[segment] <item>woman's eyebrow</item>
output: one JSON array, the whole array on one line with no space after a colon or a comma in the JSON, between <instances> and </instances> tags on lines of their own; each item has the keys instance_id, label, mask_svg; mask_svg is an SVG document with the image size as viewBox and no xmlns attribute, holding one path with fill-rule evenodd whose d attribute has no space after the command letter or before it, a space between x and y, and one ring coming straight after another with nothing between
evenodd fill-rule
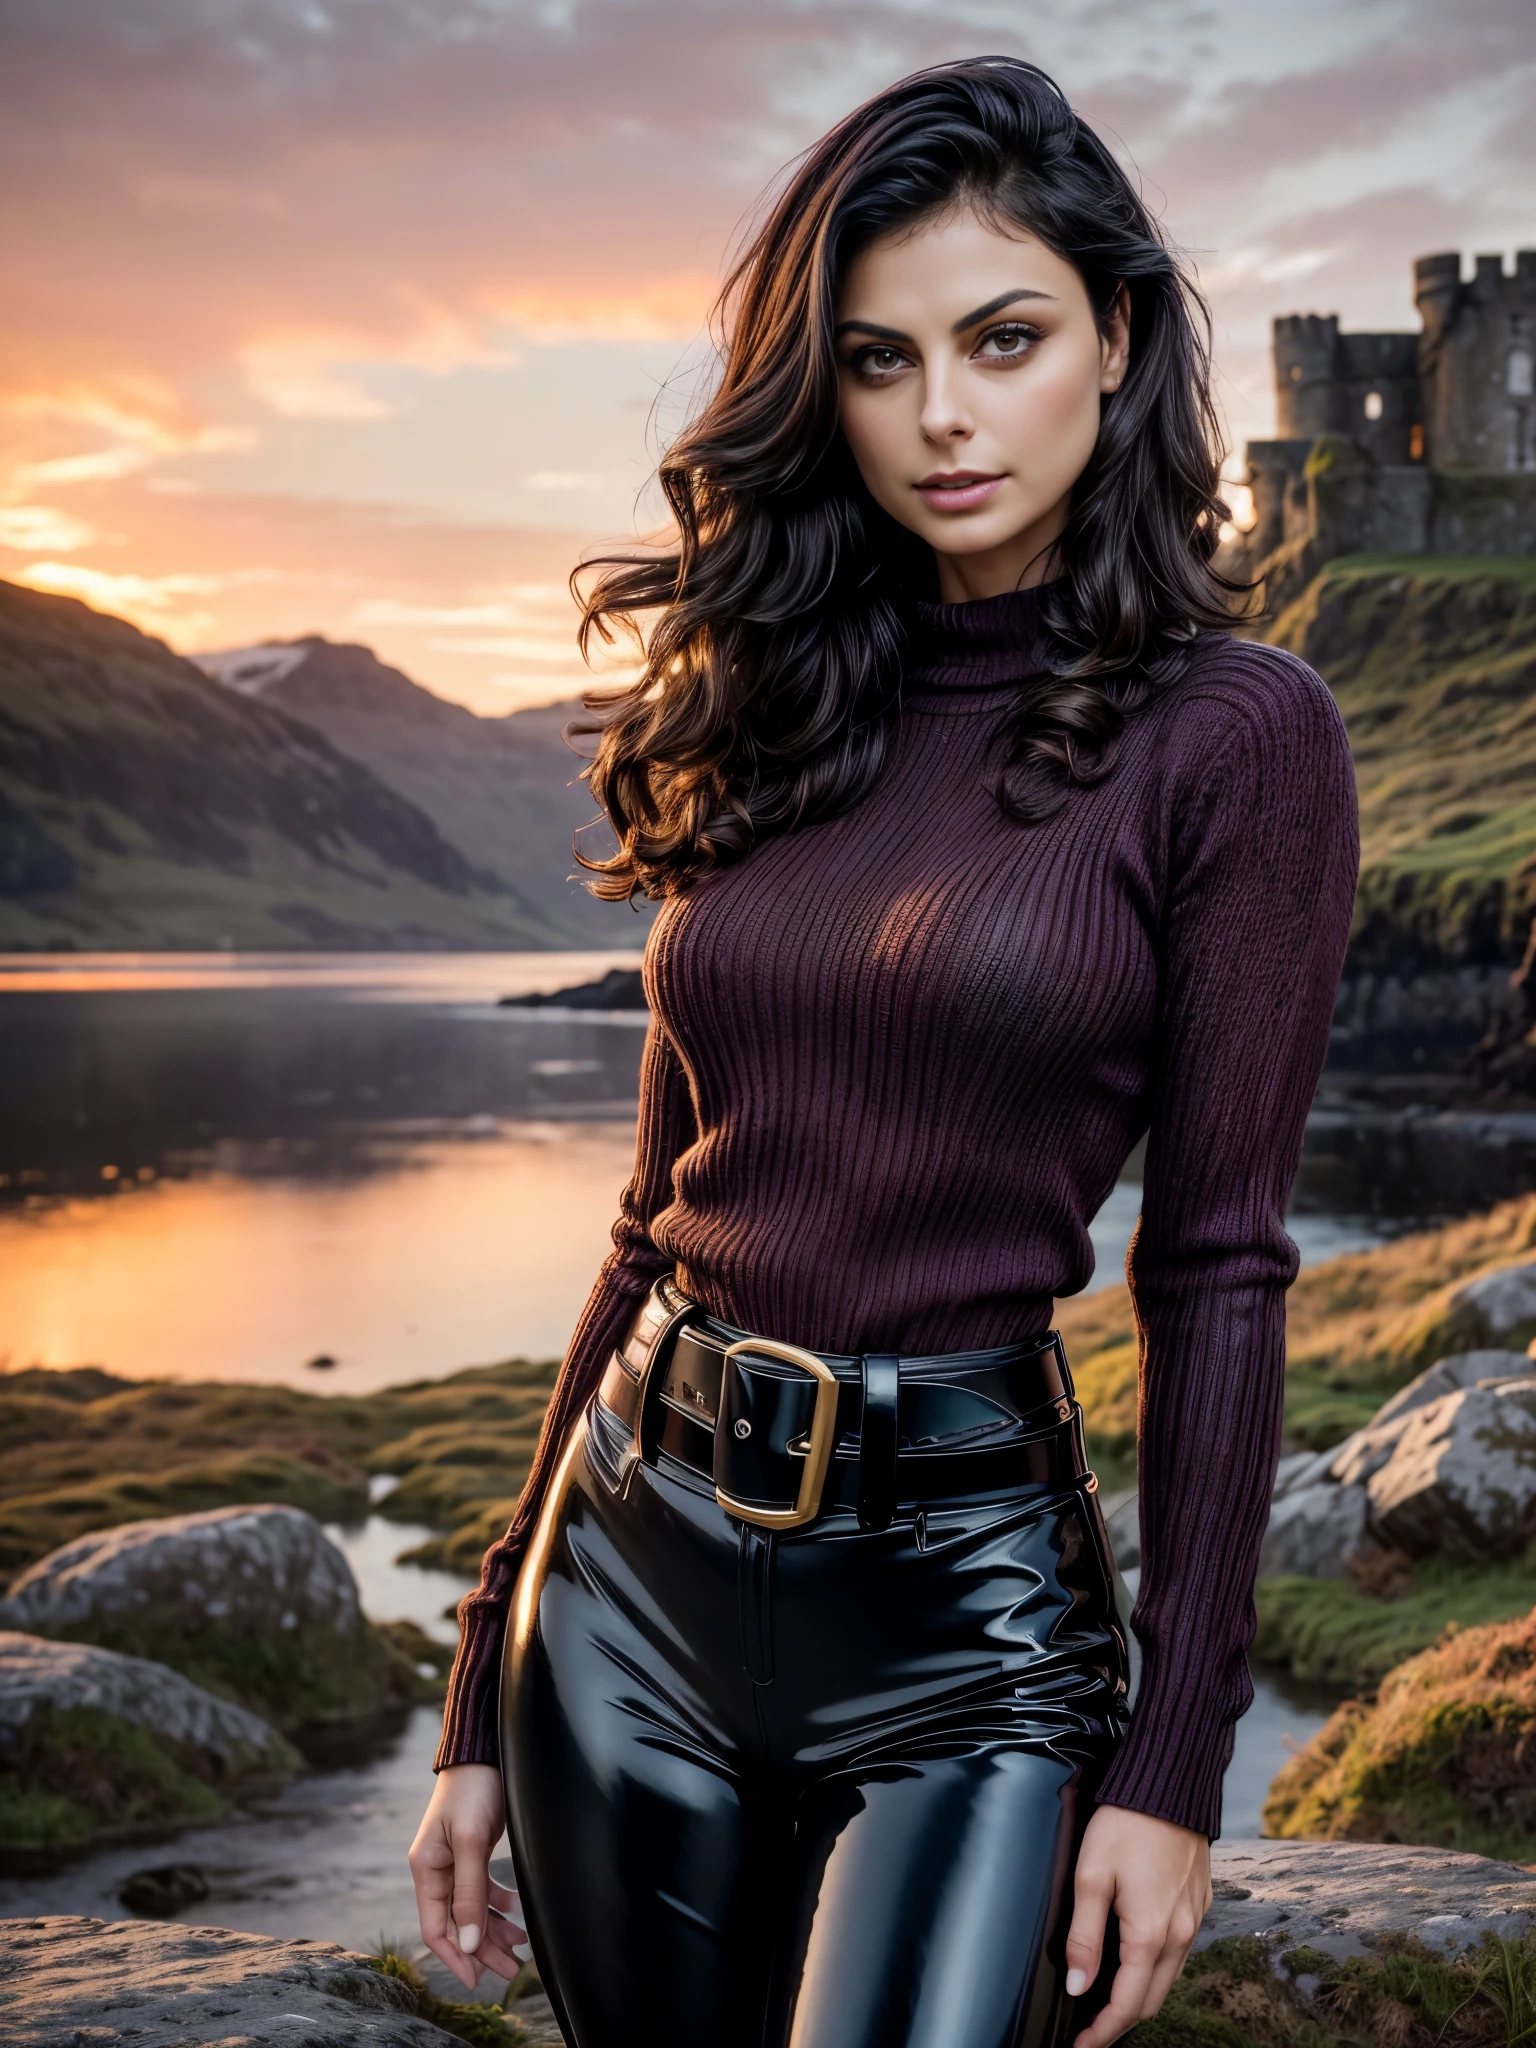
<instances>
[{"instance_id":1,"label":"woman's eyebrow","mask_svg":"<svg viewBox=\"0 0 1536 2048\"><path fill-rule=\"evenodd\" d=\"M1009 306L1022 300L1041 300L1054 301L1054 295L1030 288L1018 288L1003 293L955 322L951 332L958 335Z\"/></svg>"},{"instance_id":2,"label":"woman's eyebrow","mask_svg":"<svg viewBox=\"0 0 1536 2048\"><path fill-rule=\"evenodd\" d=\"M859 319L850 319L837 325L834 331L834 340L849 332L856 331L889 341L911 345L912 337L902 332Z\"/></svg>"},{"instance_id":3,"label":"woman's eyebrow","mask_svg":"<svg viewBox=\"0 0 1536 2048\"><path fill-rule=\"evenodd\" d=\"M1022 287L1006 291L987 303L963 316L953 324L952 333L959 335L1009 306L1024 300L1039 300L1053 302L1055 296L1032 288ZM895 343L912 345L912 338L909 334L862 319L856 318L839 323L834 330L834 340L852 331Z\"/></svg>"}]
</instances>

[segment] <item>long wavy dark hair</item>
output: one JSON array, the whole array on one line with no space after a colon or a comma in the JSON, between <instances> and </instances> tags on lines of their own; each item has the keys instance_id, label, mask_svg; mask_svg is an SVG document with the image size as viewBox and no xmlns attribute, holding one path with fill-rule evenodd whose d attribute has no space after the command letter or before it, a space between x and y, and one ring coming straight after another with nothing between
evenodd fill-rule
<instances>
[{"instance_id":1,"label":"long wavy dark hair","mask_svg":"<svg viewBox=\"0 0 1536 2048\"><path fill-rule=\"evenodd\" d=\"M1208 309L1120 165L1042 70L1009 57L982 57L917 72L848 115L801 160L727 280L717 311L723 358L716 390L658 467L676 533L658 550L599 556L576 571L583 651L627 631L644 652L643 672L631 688L585 696L599 748L585 776L620 841L611 859L583 860L599 897L668 896L770 836L845 809L867 790L883 759L913 621L913 595L937 594L932 551L873 503L840 432L833 319L849 264L874 240L960 203L1027 230L1079 271L1102 326L1124 288L1130 303L1130 364L1118 391L1104 399L1096 450L1078 483L1042 601L1048 669L1023 680L1000 732L999 803L1021 824L1049 815L1068 788L1105 774L1126 718L1178 667L1195 632L1230 623L1234 586L1218 574L1220 433L1211 391Z\"/></svg>"}]
</instances>

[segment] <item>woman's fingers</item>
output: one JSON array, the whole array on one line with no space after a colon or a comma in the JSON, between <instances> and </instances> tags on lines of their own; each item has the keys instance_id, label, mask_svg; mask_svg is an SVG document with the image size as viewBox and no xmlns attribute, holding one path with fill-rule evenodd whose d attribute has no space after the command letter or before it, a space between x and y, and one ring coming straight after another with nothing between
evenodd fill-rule
<instances>
[{"instance_id":1,"label":"woman's fingers","mask_svg":"<svg viewBox=\"0 0 1536 2048\"><path fill-rule=\"evenodd\" d=\"M421 1933L427 1947L471 1990L480 1972L461 1952L451 1930L450 1912L453 1883L453 1857L451 1848L439 1829L429 1835L425 1824L408 1856L415 1886Z\"/></svg>"},{"instance_id":2,"label":"woman's fingers","mask_svg":"<svg viewBox=\"0 0 1536 2048\"><path fill-rule=\"evenodd\" d=\"M503 1810L499 1775L488 1766L466 1765L441 1771L408 1858L415 1884L422 1935L428 1947L468 1989L473 1989L490 1954L485 1948L490 1895L489 1856L503 1829ZM493 1943L499 1957L506 1954L499 1939Z\"/></svg>"},{"instance_id":3,"label":"woman's fingers","mask_svg":"<svg viewBox=\"0 0 1536 2048\"><path fill-rule=\"evenodd\" d=\"M1099 1972L1108 1914L1113 1894L1111 1879L1091 1869L1086 1869L1080 1860L1074 1883L1074 1911L1065 1946L1067 1966L1066 1990L1070 1997L1082 1997L1094 1982Z\"/></svg>"},{"instance_id":4,"label":"woman's fingers","mask_svg":"<svg viewBox=\"0 0 1536 2048\"><path fill-rule=\"evenodd\" d=\"M509 1980L518 1974L524 1961L516 1954L517 1946L525 1944L525 1931L512 1920L499 1914L493 1908L488 1916L485 1931L474 1958L477 1965Z\"/></svg>"},{"instance_id":5,"label":"woman's fingers","mask_svg":"<svg viewBox=\"0 0 1536 2048\"><path fill-rule=\"evenodd\" d=\"M1198 1890L1192 1894L1187 1890L1183 1898L1176 1902L1164 1939L1163 1950L1154 1967L1142 2019L1152 2018L1159 2009L1182 1969L1209 1904L1208 1887L1202 1878Z\"/></svg>"},{"instance_id":6,"label":"woman's fingers","mask_svg":"<svg viewBox=\"0 0 1536 2048\"><path fill-rule=\"evenodd\" d=\"M1109 2000L1089 2026L1076 2036L1075 2048L1104 2048L1136 2024L1142 2017L1161 1946L1159 1938L1139 1937L1122 1923L1120 1938L1120 1963L1113 1980Z\"/></svg>"}]
</instances>

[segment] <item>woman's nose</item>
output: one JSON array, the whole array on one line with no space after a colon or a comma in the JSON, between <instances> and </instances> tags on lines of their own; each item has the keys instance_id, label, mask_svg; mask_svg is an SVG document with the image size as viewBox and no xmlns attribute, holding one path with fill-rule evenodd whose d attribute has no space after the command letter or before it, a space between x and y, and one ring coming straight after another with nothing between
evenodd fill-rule
<instances>
[{"instance_id":1,"label":"woman's nose","mask_svg":"<svg viewBox=\"0 0 1536 2048\"><path fill-rule=\"evenodd\" d=\"M975 430L958 379L946 365L929 369L926 378L920 424L923 436L934 444L966 438Z\"/></svg>"}]
</instances>

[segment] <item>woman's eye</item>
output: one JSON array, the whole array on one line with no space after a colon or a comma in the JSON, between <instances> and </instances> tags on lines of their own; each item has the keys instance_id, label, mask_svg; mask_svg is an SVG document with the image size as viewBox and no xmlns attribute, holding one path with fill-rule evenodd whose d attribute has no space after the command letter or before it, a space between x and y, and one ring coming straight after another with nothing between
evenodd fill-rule
<instances>
[{"instance_id":1,"label":"woman's eye","mask_svg":"<svg viewBox=\"0 0 1536 2048\"><path fill-rule=\"evenodd\" d=\"M1037 331L1029 327L1009 325L991 330L983 339L978 352L996 359L1004 359L1022 357L1038 337Z\"/></svg>"},{"instance_id":2,"label":"woman's eye","mask_svg":"<svg viewBox=\"0 0 1536 2048\"><path fill-rule=\"evenodd\" d=\"M874 345L859 352L854 365L862 375L877 377L887 375L902 367L905 359L901 352L892 346Z\"/></svg>"}]
</instances>

